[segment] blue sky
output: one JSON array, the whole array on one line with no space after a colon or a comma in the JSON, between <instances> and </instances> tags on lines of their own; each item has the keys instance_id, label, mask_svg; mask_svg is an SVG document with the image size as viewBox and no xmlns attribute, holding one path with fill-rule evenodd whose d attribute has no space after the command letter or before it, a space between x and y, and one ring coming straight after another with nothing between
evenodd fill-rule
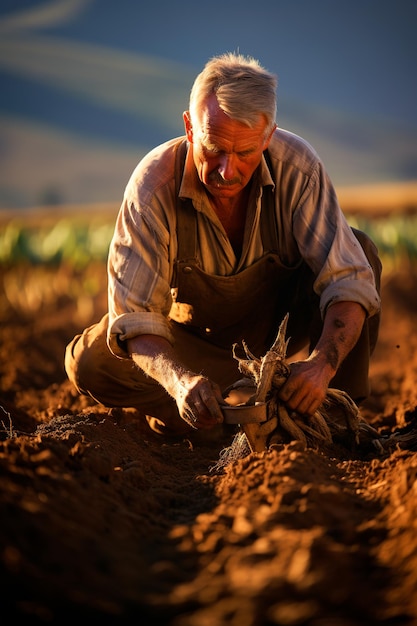
<instances>
[{"instance_id":1,"label":"blue sky","mask_svg":"<svg viewBox=\"0 0 417 626\"><path fill-rule=\"evenodd\" d=\"M118 201L131 170L146 150L170 137L182 133L181 113L186 107L193 78L210 56L230 49L254 56L278 76L278 123L308 139L322 156L337 186L385 180L417 179L417 110L415 25L417 21L417 2L408 0L292 0L216 0L202 4L187 0L177 3L166 0L142 3L131 0L2 0L0 7L0 77L2 85L0 111L0 207L33 205L54 194L64 202Z\"/></svg>"}]
</instances>

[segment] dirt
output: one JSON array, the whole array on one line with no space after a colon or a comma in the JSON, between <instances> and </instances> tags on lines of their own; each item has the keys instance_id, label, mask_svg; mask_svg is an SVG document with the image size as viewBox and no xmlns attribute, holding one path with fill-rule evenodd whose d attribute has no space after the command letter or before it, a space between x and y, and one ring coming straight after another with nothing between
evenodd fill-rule
<instances>
[{"instance_id":1,"label":"dirt","mask_svg":"<svg viewBox=\"0 0 417 626\"><path fill-rule=\"evenodd\" d=\"M2 284L0 340L0 462L1 482L0 545L0 620L7 625L24 618L30 624L72 624L79 619L98 619L101 624L166 624L172 626L250 626L285 625L340 626L383 624L417 624L417 451L400 448L384 453L337 447L331 450L304 449L297 441L232 462L225 469L215 469L220 453L231 441L231 431L214 440L166 442L127 410L111 410L78 396L64 375L63 356L66 343L87 324L98 319L105 306L105 287L89 297L83 277L65 268L4 268ZM408 267L385 275L383 282L383 312L380 338L371 366L372 395L361 409L363 416L382 433L388 434L415 421L417 408L417 274ZM105 268L99 265L95 280L105 284ZM60 292L45 288L54 281L64 286ZM22 299L10 298L11 284ZM42 297L33 295L40 284L44 285ZM66 286L79 284L81 293Z\"/></svg>"}]
</instances>

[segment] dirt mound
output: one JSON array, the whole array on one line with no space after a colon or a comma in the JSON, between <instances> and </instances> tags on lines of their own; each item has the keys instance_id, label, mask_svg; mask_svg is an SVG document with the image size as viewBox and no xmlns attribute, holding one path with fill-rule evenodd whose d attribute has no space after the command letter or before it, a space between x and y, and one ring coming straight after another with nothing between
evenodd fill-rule
<instances>
[{"instance_id":1,"label":"dirt mound","mask_svg":"<svg viewBox=\"0 0 417 626\"><path fill-rule=\"evenodd\" d=\"M417 624L417 452L399 449L384 455L335 447L332 453L304 448L295 442L236 461L220 471L214 469L224 447L229 445L234 433L226 431L212 441L184 440L165 443L129 410L109 410L75 394L63 370L64 347L74 334L104 311L103 295L82 301L63 295L42 299L37 307L20 307L3 298L0 334L0 420L2 427L0 448L1 496L0 535L2 610L5 623L19 617L41 624L69 624L80 618L99 618L101 623L142 624L166 623L173 626L354 625ZM381 433L389 433L416 420L417 336L417 274L395 273L384 279L382 328L371 371L372 393L361 413ZM26 268L17 280L48 281L48 270Z\"/></svg>"}]
</instances>

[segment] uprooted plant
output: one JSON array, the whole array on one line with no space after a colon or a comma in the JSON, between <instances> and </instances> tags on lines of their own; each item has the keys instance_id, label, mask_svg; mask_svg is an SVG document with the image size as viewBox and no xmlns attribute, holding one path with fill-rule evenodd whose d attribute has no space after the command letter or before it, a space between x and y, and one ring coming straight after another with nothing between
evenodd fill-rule
<instances>
[{"instance_id":1,"label":"uprooted plant","mask_svg":"<svg viewBox=\"0 0 417 626\"><path fill-rule=\"evenodd\" d=\"M286 356L289 340L286 335L289 314L281 322L276 338L272 346L263 357L259 358L252 354L245 342L242 342L244 357L237 356L238 345L234 344L232 350L233 356L238 362L238 368L243 377L226 390L226 394L241 388L253 388L253 393L242 406L246 407L266 404L266 419L261 422L257 421L241 424L230 447L222 451L217 468L225 465L252 452L261 452L273 446L298 441L305 447L327 447L336 442L347 447L365 448L378 453L388 452L397 447L412 449L417 448L417 429L415 425L384 437L361 416L359 408L346 392L329 387L325 400L319 409L311 416L300 414L287 408L279 397L279 391L289 375L290 367L286 360Z\"/></svg>"}]
</instances>

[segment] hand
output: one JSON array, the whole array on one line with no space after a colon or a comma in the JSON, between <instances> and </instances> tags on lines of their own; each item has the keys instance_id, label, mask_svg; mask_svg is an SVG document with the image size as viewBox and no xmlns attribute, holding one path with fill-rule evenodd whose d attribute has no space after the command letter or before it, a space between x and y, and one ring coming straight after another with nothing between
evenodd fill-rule
<instances>
[{"instance_id":1,"label":"hand","mask_svg":"<svg viewBox=\"0 0 417 626\"><path fill-rule=\"evenodd\" d=\"M175 399L180 416L187 424L196 429L208 429L219 423L223 422L223 415L219 406L223 403L223 398L219 387L207 378L189 371L179 361L173 348L166 338L154 335L140 335L128 340L128 349L134 362L140 369L160 383L171 397Z\"/></svg>"},{"instance_id":2,"label":"hand","mask_svg":"<svg viewBox=\"0 0 417 626\"><path fill-rule=\"evenodd\" d=\"M330 380L334 373L313 358L303 361L297 361L290 364L290 375L279 391L279 397L286 405L290 409L304 415L313 415L323 402L326 396Z\"/></svg>"},{"instance_id":3,"label":"hand","mask_svg":"<svg viewBox=\"0 0 417 626\"><path fill-rule=\"evenodd\" d=\"M180 416L185 422L194 428L199 429L209 429L219 423L223 423L223 415L221 411L220 406L223 402L222 394L218 386L205 377L200 375L189 374L182 376L177 385L173 395L176 401Z\"/></svg>"},{"instance_id":4,"label":"hand","mask_svg":"<svg viewBox=\"0 0 417 626\"><path fill-rule=\"evenodd\" d=\"M336 373L341 363L356 343L360 335L366 315L365 310L357 302L342 301L331 304L326 311L322 333L318 342L308 359L290 364L290 375L279 392L279 396L288 407L293 410L305 415L313 415L325 399L330 381Z\"/></svg>"}]
</instances>

